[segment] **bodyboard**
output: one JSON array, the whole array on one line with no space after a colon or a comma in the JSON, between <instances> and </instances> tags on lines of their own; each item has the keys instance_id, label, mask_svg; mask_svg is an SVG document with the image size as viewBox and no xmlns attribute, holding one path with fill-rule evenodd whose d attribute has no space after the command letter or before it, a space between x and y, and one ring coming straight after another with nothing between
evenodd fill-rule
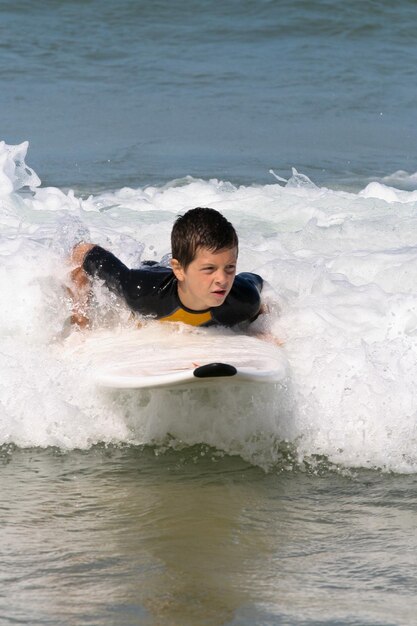
<instances>
[{"instance_id":1,"label":"bodyboard","mask_svg":"<svg viewBox=\"0 0 417 626\"><path fill-rule=\"evenodd\" d=\"M227 384L231 382L276 383L283 380L287 375L287 362L281 348L253 337L224 330L211 329L185 330L167 330L165 325L157 324L158 328L123 331L115 333L96 333L90 336L79 349L80 356L91 369L92 378L98 386L119 389L138 389L195 385Z\"/></svg>"}]
</instances>

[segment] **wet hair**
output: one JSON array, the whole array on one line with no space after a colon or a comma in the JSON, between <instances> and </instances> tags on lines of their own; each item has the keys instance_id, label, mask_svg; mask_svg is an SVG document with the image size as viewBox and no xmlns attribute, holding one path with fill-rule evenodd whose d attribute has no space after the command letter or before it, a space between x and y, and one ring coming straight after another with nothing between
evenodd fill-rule
<instances>
[{"instance_id":1,"label":"wet hair","mask_svg":"<svg viewBox=\"0 0 417 626\"><path fill-rule=\"evenodd\" d=\"M199 248L204 248L214 252L224 249L238 247L238 238L235 230L232 224L222 215L217 211L211 208L203 208L199 207L188 211L183 215L178 217L175 222L172 230L171 237L172 257L178 260L181 265L184 269L193 261Z\"/></svg>"}]
</instances>

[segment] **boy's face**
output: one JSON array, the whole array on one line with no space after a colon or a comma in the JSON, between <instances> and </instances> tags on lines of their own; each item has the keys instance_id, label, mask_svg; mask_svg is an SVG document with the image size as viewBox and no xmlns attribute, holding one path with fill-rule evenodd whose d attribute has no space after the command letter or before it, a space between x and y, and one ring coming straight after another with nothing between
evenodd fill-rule
<instances>
[{"instance_id":1,"label":"boy's face","mask_svg":"<svg viewBox=\"0 0 417 626\"><path fill-rule=\"evenodd\" d=\"M193 261L184 269L175 258L171 262L173 271L178 281L178 295L183 305L193 310L203 310L223 304L232 287L236 272L237 254L237 248L233 247L214 252L204 248L199 248Z\"/></svg>"}]
</instances>

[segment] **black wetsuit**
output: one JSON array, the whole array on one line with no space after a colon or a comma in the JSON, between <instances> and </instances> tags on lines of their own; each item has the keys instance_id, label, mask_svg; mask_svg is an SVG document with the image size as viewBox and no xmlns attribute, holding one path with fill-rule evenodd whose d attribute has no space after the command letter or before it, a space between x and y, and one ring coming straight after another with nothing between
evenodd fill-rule
<instances>
[{"instance_id":1,"label":"black wetsuit","mask_svg":"<svg viewBox=\"0 0 417 626\"><path fill-rule=\"evenodd\" d=\"M145 265L138 269L129 269L111 253L96 245L87 253L82 268L91 276L100 278L109 289L123 298L131 310L145 316L152 316L163 321L178 321L197 326L223 325L230 326L247 321L253 321L259 314L261 304L260 293L264 282L259 275L251 273L241 273L236 276L231 290L222 305L202 311L193 311L183 306L178 297L177 280L171 269L157 264Z\"/></svg>"}]
</instances>

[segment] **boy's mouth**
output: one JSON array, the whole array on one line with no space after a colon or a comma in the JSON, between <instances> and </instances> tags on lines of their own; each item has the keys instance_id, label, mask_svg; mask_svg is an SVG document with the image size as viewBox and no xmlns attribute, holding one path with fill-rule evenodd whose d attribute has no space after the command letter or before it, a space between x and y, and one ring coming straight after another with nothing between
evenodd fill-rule
<instances>
[{"instance_id":1,"label":"boy's mouth","mask_svg":"<svg viewBox=\"0 0 417 626\"><path fill-rule=\"evenodd\" d=\"M220 297L224 298L226 294L226 290L225 289L221 290L220 289L212 292L214 295L220 298Z\"/></svg>"}]
</instances>

